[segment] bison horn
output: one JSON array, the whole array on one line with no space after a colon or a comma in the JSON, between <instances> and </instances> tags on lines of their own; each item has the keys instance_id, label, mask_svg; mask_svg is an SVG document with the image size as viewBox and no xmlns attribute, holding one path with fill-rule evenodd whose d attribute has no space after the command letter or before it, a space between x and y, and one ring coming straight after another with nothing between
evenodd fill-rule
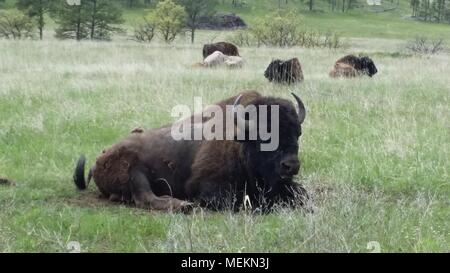
<instances>
[{"instance_id":1,"label":"bison horn","mask_svg":"<svg viewBox=\"0 0 450 273\"><path fill-rule=\"evenodd\" d=\"M239 128L245 128L245 131L249 132L250 131L254 130L256 126L256 122L254 121L249 121L239 115L237 111L236 106L239 105L240 101L242 97L242 94L240 94L236 99L233 105L233 111L232 109L233 115L237 116L236 117L236 124L238 127Z\"/></svg>"},{"instance_id":2,"label":"bison horn","mask_svg":"<svg viewBox=\"0 0 450 273\"><path fill-rule=\"evenodd\" d=\"M297 111L300 123L301 125L304 121L306 116L306 110L304 105L302 101L296 94L292 93L291 93L294 97L297 102L298 107Z\"/></svg>"}]
</instances>

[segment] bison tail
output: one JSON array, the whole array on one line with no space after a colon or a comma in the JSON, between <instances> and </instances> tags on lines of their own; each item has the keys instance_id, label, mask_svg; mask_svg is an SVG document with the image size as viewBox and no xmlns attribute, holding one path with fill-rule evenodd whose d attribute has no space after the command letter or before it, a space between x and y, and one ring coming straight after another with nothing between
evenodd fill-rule
<instances>
[{"instance_id":1,"label":"bison tail","mask_svg":"<svg viewBox=\"0 0 450 273\"><path fill-rule=\"evenodd\" d=\"M74 178L74 182L78 190L84 190L87 188L86 183L84 171L85 169L86 158L83 154L79 159L76 166L73 178Z\"/></svg>"}]
</instances>

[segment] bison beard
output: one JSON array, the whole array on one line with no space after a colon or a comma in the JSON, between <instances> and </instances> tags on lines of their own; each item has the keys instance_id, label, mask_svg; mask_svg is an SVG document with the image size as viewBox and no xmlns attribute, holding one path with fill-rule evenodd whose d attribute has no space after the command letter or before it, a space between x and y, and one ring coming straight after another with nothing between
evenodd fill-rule
<instances>
[{"instance_id":1,"label":"bison beard","mask_svg":"<svg viewBox=\"0 0 450 273\"><path fill-rule=\"evenodd\" d=\"M273 81L279 83L287 83L289 84L303 81L303 75L300 62L297 58L294 58L286 61L276 60L272 61L267 68L264 75L271 83Z\"/></svg>"},{"instance_id":2,"label":"bison beard","mask_svg":"<svg viewBox=\"0 0 450 273\"><path fill-rule=\"evenodd\" d=\"M276 204L295 207L303 205L308 196L305 189L293 181L293 177L298 173L300 165L298 158L298 139L301 134L301 126L305 117L305 108L300 99L294 94L299 110L289 101L283 99L261 96L258 92L244 92L240 97L232 97L217 104L225 111L230 110L225 106L239 103L243 105L275 105L279 106L279 122L280 144L277 150L270 152L259 151L262 140L230 141L224 140L176 141L170 136L171 125L160 128L132 134L120 142L105 150L97 159L90 173L103 196L113 201L133 202L139 207L160 210L189 210L194 202L212 209L239 209L246 195L250 198L253 208L270 209ZM78 162L74 177L77 188L81 190L86 189L84 174L85 159L83 155ZM207 118L202 122L208 122Z\"/></svg>"},{"instance_id":3,"label":"bison beard","mask_svg":"<svg viewBox=\"0 0 450 273\"><path fill-rule=\"evenodd\" d=\"M367 75L371 77L377 73L378 71L372 59L368 57L359 57L352 55L348 55L336 61L333 70L329 72L330 77L355 77L361 75Z\"/></svg>"},{"instance_id":4,"label":"bison beard","mask_svg":"<svg viewBox=\"0 0 450 273\"><path fill-rule=\"evenodd\" d=\"M217 42L219 43L209 44L205 44L203 48L203 59L204 59L216 51L219 51L226 55L231 56L239 56L239 52L237 47L234 45L230 43L224 42Z\"/></svg>"}]
</instances>

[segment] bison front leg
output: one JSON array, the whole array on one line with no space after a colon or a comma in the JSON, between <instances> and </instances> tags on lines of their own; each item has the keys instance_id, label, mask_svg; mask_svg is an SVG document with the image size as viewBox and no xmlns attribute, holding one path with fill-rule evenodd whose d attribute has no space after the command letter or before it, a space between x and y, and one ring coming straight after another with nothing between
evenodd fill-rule
<instances>
[{"instance_id":1,"label":"bison front leg","mask_svg":"<svg viewBox=\"0 0 450 273\"><path fill-rule=\"evenodd\" d=\"M137 207L142 208L159 210L164 211L181 211L185 212L189 211L192 207L192 203L191 203L167 196L161 197L156 196L151 189L150 184L145 172L142 168L136 167L131 170L130 175L130 181L132 197Z\"/></svg>"}]
</instances>

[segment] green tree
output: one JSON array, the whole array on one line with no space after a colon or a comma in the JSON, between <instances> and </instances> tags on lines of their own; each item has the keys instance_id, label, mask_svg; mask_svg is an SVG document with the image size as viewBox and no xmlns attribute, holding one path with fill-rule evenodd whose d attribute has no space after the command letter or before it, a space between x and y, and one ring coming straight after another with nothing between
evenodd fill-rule
<instances>
[{"instance_id":1,"label":"green tree","mask_svg":"<svg viewBox=\"0 0 450 273\"><path fill-rule=\"evenodd\" d=\"M262 42L268 45L283 47L296 45L298 42L298 35L303 25L303 19L299 15L292 11L288 12L282 11L277 11L266 16L263 21L260 22L261 30L258 29L259 34L265 42Z\"/></svg>"},{"instance_id":2,"label":"green tree","mask_svg":"<svg viewBox=\"0 0 450 273\"><path fill-rule=\"evenodd\" d=\"M155 28L154 24L151 19L144 17L144 18L143 22L134 27L134 40L138 41L139 42L146 42L148 43L152 41L154 37L155 33Z\"/></svg>"},{"instance_id":3,"label":"green tree","mask_svg":"<svg viewBox=\"0 0 450 273\"><path fill-rule=\"evenodd\" d=\"M139 8L152 5L153 4L157 2L159 0L115 0L115 2L119 3L121 6L129 8Z\"/></svg>"},{"instance_id":4,"label":"green tree","mask_svg":"<svg viewBox=\"0 0 450 273\"><path fill-rule=\"evenodd\" d=\"M126 0L128 7L131 8L135 7L137 1L135 0Z\"/></svg>"},{"instance_id":5,"label":"green tree","mask_svg":"<svg viewBox=\"0 0 450 273\"><path fill-rule=\"evenodd\" d=\"M36 18L37 22L37 27L39 31L39 36L42 41L43 37L43 33L45 24L45 15L50 9L52 4L52 0L19 0L15 3L18 9L23 11L29 16L33 18Z\"/></svg>"},{"instance_id":6,"label":"green tree","mask_svg":"<svg viewBox=\"0 0 450 273\"><path fill-rule=\"evenodd\" d=\"M412 17L416 17L418 15L418 11L420 4L420 0L411 0L410 3L412 10Z\"/></svg>"},{"instance_id":7,"label":"green tree","mask_svg":"<svg viewBox=\"0 0 450 273\"><path fill-rule=\"evenodd\" d=\"M186 12L183 6L178 5L171 0L165 0L158 3L155 10L152 13L150 17L156 29L160 34L165 42L168 43L172 42L176 37L182 30L185 25Z\"/></svg>"},{"instance_id":8,"label":"green tree","mask_svg":"<svg viewBox=\"0 0 450 273\"><path fill-rule=\"evenodd\" d=\"M122 15L121 9L114 3L108 0L88 0L88 7L90 14L90 39L94 40L110 40L112 33L122 32L122 28L115 26L124 22Z\"/></svg>"},{"instance_id":9,"label":"green tree","mask_svg":"<svg viewBox=\"0 0 450 273\"><path fill-rule=\"evenodd\" d=\"M241 7L245 5L245 1L241 0L232 0L232 6L236 8L237 7Z\"/></svg>"},{"instance_id":10,"label":"green tree","mask_svg":"<svg viewBox=\"0 0 450 273\"><path fill-rule=\"evenodd\" d=\"M4 11L0 11L0 38L13 39L17 39L32 38L35 30L35 26L31 18L25 14L19 11L15 10L8 10Z\"/></svg>"},{"instance_id":11,"label":"green tree","mask_svg":"<svg viewBox=\"0 0 450 273\"><path fill-rule=\"evenodd\" d=\"M64 39L74 39L78 41L89 38L89 14L86 1L81 1L79 5L69 5L63 1L60 1L51 12L54 19L58 26L55 30L57 38Z\"/></svg>"},{"instance_id":12,"label":"green tree","mask_svg":"<svg viewBox=\"0 0 450 273\"><path fill-rule=\"evenodd\" d=\"M215 8L217 4L217 0L178 0L178 3L184 6L185 10L187 14L187 21L186 23L191 32L191 42L194 43L195 37L195 32L198 27L199 19L202 17L207 17L212 16L215 12Z\"/></svg>"},{"instance_id":13,"label":"green tree","mask_svg":"<svg viewBox=\"0 0 450 273\"><path fill-rule=\"evenodd\" d=\"M313 0L309 0L309 5L308 3L309 9L309 11L312 11L313 10L314 2Z\"/></svg>"},{"instance_id":14,"label":"green tree","mask_svg":"<svg viewBox=\"0 0 450 273\"><path fill-rule=\"evenodd\" d=\"M99 40L109 40L112 34L123 30L116 26L117 25L123 22L121 10L113 2L106 0L83 0L80 5L75 5L71 6L66 3L62 2L58 5L53 14L58 25L56 32L56 37L63 39L75 39L79 41L84 39Z\"/></svg>"}]
</instances>

